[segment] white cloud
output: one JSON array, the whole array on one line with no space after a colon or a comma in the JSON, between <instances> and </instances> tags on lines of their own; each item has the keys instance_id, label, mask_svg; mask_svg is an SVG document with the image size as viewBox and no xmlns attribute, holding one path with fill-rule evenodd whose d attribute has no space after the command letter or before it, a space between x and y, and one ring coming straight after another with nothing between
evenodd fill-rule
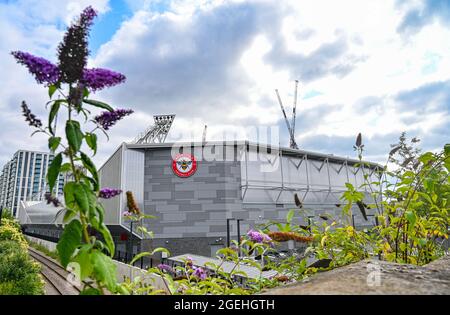
<instances>
[{"instance_id":1,"label":"white cloud","mask_svg":"<svg viewBox=\"0 0 450 315\"><path fill-rule=\"evenodd\" d=\"M104 149L99 154L98 161L104 160L120 143L131 139L151 123L153 114L177 113L170 140L201 139L204 124L208 124L208 139L219 139L230 129L239 138L246 137L246 127L279 124L285 145L289 142L274 90L278 88L287 110L291 111L294 79L300 79L297 132L298 142L302 148L352 156L352 145L356 134L362 131L370 159L379 160L403 129L424 138L422 144L431 150L443 145L446 133L450 135L450 110L445 98L437 98L434 103L424 104L425 110L419 115L402 105L397 98L399 93L416 89L431 83L450 81L450 41L450 29L437 19L424 24L415 36L406 36L397 29L410 9L419 7L416 2L378 1L347 0L343 1L144 1L129 3L135 15L123 23L111 40L103 45L89 64L106 67L125 73L128 81L122 86L100 93L98 98L104 98L119 107L132 107L136 113L112 129L110 143L101 140ZM49 13L38 18L31 32L27 31L23 21L39 12L36 6L26 11L24 2L19 1L5 19L0 19L1 33L7 39L0 44L2 60L6 58L6 52L17 47L49 57L54 57L54 47L62 35L54 21L68 21L78 9L78 2L67 1L50 8L41 4L41 9L48 9ZM10 108L22 98L37 100L36 104L45 99L45 91L37 92L32 79L10 59L0 63L12 77L0 89L0 96L7 102L2 106ZM21 141L20 113L16 112L14 120L9 123L1 144L11 147L25 145L26 141ZM103 13L109 9L107 0L95 3ZM4 157L14 150L0 152ZM314 92L314 97L302 98Z\"/></svg>"}]
</instances>

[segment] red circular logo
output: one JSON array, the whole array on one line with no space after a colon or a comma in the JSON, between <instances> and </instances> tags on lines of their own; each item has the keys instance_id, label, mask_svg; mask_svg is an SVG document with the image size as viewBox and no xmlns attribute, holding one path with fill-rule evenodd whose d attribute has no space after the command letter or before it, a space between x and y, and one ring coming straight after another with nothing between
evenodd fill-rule
<instances>
[{"instance_id":1,"label":"red circular logo","mask_svg":"<svg viewBox=\"0 0 450 315\"><path fill-rule=\"evenodd\" d=\"M194 156L190 154L179 154L173 159L172 166L173 171L177 176L182 177L189 177L193 175L196 171L197 169L197 161L196 161Z\"/></svg>"}]
</instances>

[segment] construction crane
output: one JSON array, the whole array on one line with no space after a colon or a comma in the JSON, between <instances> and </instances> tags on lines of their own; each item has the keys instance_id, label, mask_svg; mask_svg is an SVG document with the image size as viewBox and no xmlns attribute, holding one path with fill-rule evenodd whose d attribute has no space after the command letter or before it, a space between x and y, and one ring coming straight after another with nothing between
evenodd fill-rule
<instances>
[{"instance_id":1,"label":"construction crane","mask_svg":"<svg viewBox=\"0 0 450 315\"><path fill-rule=\"evenodd\" d=\"M295 136L296 114L297 98L298 84L298 80L295 80L295 88L294 99L292 117L291 124L289 121L287 115L280 97L278 89L275 89L276 95L284 117L286 125L287 126L290 138L290 148L297 149L298 149L298 146L295 140Z\"/></svg>"},{"instance_id":2,"label":"construction crane","mask_svg":"<svg viewBox=\"0 0 450 315\"><path fill-rule=\"evenodd\" d=\"M139 144L154 143L163 143L167 136L175 117L174 113L170 115L154 115L154 124L148 127L144 132L140 134L134 139L133 143Z\"/></svg>"}]
</instances>

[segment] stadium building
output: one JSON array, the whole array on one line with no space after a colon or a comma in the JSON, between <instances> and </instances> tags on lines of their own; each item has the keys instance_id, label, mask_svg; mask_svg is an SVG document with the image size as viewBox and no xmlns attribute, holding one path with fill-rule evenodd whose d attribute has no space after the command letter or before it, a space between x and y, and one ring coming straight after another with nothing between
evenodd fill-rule
<instances>
[{"instance_id":1,"label":"stadium building","mask_svg":"<svg viewBox=\"0 0 450 315\"><path fill-rule=\"evenodd\" d=\"M231 239L237 239L237 233L245 234L249 228L275 220L283 221L289 209L297 209L294 219L294 223L305 223L309 220L318 220L325 214L336 216L341 214L343 201L339 199L346 188L345 183L350 183L357 187L363 184L365 176L370 181L377 181L382 167L373 163L360 164L357 160L296 149L275 147L244 141L226 142L152 143L123 143L104 164L99 170L102 187L119 188L124 192L117 197L103 201L106 211L105 221L110 228L117 244L118 253L131 252L130 237L131 223L122 215L127 209L126 191L131 191L141 211L157 218L144 220L144 226L155 234L153 238L146 237L134 227L132 237L133 253L161 246L170 250L172 255L188 253L211 256ZM19 216L27 233L56 241L62 230L53 224L56 212L60 209L41 203L23 203ZM353 212L354 226L373 225L373 213L368 214L368 222L363 219L356 207ZM297 194L302 204L301 208L296 207L293 194ZM370 193L366 191L366 203L370 203Z\"/></svg>"}]
</instances>

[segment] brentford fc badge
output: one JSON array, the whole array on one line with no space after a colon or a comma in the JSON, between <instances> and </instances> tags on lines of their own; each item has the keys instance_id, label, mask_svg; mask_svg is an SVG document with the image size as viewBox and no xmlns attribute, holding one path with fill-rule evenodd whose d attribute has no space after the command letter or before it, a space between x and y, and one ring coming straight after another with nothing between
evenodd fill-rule
<instances>
[{"instance_id":1,"label":"brentford fc badge","mask_svg":"<svg viewBox=\"0 0 450 315\"><path fill-rule=\"evenodd\" d=\"M178 154L173 160L172 164L172 168L175 174L180 177L189 177L193 175L196 171L197 169L197 161L196 161L194 156L190 154Z\"/></svg>"}]
</instances>

